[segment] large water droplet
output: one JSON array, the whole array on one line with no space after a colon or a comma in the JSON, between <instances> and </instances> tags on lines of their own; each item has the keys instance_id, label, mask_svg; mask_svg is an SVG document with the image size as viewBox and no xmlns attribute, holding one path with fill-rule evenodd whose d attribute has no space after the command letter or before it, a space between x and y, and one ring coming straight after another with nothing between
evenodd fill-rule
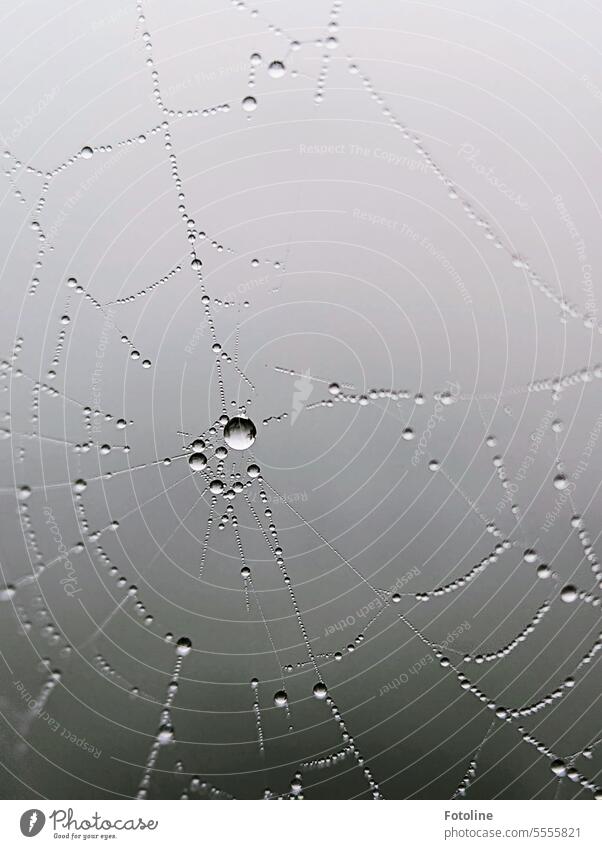
<instances>
[{"instance_id":1,"label":"large water droplet","mask_svg":"<svg viewBox=\"0 0 602 849\"><path fill-rule=\"evenodd\" d=\"M174 741L174 730L172 726L168 724L165 724L160 727L157 737L157 742L162 746L170 744Z\"/></svg>"},{"instance_id":2,"label":"large water droplet","mask_svg":"<svg viewBox=\"0 0 602 849\"><path fill-rule=\"evenodd\" d=\"M570 603L574 602L577 598L577 590L575 586L571 585L566 585L561 591L561 599L563 602Z\"/></svg>"},{"instance_id":3,"label":"large water droplet","mask_svg":"<svg viewBox=\"0 0 602 849\"><path fill-rule=\"evenodd\" d=\"M284 63L278 60L274 60L268 67L268 72L271 78L279 78L285 75L286 69Z\"/></svg>"},{"instance_id":4,"label":"large water droplet","mask_svg":"<svg viewBox=\"0 0 602 849\"><path fill-rule=\"evenodd\" d=\"M15 595L17 589L12 585L8 584L1 588L0 589L0 601L8 601L12 599Z\"/></svg>"},{"instance_id":5,"label":"large water droplet","mask_svg":"<svg viewBox=\"0 0 602 849\"><path fill-rule=\"evenodd\" d=\"M176 654L181 657L188 655L192 649L192 644L190 639L186 637L182 637L177 641L176 648Z\"/></svg>"},{"instance_id":6,"label":"large water droplet","mask_svg":"<svg viewBox=\"0 0 602 849\"><path fill-rule=\"evenodd\" d=\"M280 690L275 693L274 698L274 704L278 707L285 707L288 703L288 698L287 694L284 690Z\"/></svg>"},{"instance_id":7,"label":"large water droplet","mask_svg":"<svg viewBox=\"0 0 602 849\"><path fill-rule=\"evenodd\" d=\"M256 428L253 422L245 417L237 416L230 419L224 428L224 438L227 445L234 450L245 450L251 447L255 441L256 435Z\"/></svg>"},{"instance_id":8,"label":"large water droplet","mask_svg":"<svg viewBox=\"0 0 602 849\"><path fill-rule=\"evenodd\" d=\"M314 685L313 690L313 694L315 698L321 700L326 699L327 695L327 688L323 682L319 682Z\"/></svg>"},{"instance_id":9,"label":"large water droplet","mask_svg":"<svg viewBox=\"0 0 602 849\"><path fill-rule=\"evenodd\" d=\"M205 455L201 453L194 453L190 455L188 462L190 467L194 471L202 471L206 467L207 463L207 459Z\"/></svg>"}]
</instances>

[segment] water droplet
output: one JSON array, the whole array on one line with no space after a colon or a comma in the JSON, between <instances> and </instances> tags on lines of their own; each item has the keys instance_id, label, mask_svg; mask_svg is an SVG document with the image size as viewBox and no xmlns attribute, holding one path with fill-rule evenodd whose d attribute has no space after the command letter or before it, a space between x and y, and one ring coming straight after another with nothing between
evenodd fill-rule
<instances>
[{"instance_id":1,"label":"water droplet","mask_svg":"<svg viewBox=\"0 0 602 849\"><path fill-rule=\"evenodd\" d=\"M286 68L283 62L278 60L274 60L268 67L268 72L270 76L275 79L280 78L286 73Z\"/></svg>"},{"instance_id":2,"label":"water droplet","mask_svg":"<svg viewBox=\"0 0 602 849\"><path fill-rule=\"evenodd\" d=\"M182 637L177 641L176 648L176 653L179 657L183 657L189 654L192 649L192 644L190 639L186 637Z\"/></svg>"},{"instance_id":3,"label":"water droplet","mask_svg":"<svg viewBox=\"0 0 602 849\"><path fill-rule=\"evenodd\" d=\"M319 700L325 700L328 694L327 689L324 683L319 682L314 685L313 690L313 694L315 698Z\"/></svg>"},{"instance_id":4,"label":"water droplet","mask_svg":"<svg viewBox=\"0 0 602 849\"><path fill-rule=\"evenodd\" d=\"M9 601L16 595L16 589L12 584L8 584L0 589L0 601Z\"/></svg>"},{"instance_id":5,"label":"water droplet","mask_svg":"<svg viewBox=\"0 0 602 849\"><path fill-rule=\"evenodd\" d=\"M157 742L162 746L170 744L174 741L174 731L173 727L169 724L165 724L160 727L157 737Z\"/></svg>"},{"instance_id":6,"label":"water droplet","mask_svg":"<svg viewBox=\"0 0 602 849\"><path fill-rule=\"evenodd\" d=\"M571 585L566 585L561 591L560 596L562 601L568 603L574 602L577 598L577 590L575 586Z\"/></svg>"},{"instance_id":7,"label":"water droplet","mask_svg":"<svg viewBox=\"0 0 602 849\"><path fill-rule=\"evenodd\" d=\"M248 112L252 112L256 109L257 105L257 100L252 96L246 96L242 101L242 106L244 111Z\"/></svg>"},{"instance_id":8,"label":"water droplet","mask_svg":"<svg viewBox=\"0 0 602 849\"><path fill-rule=\"evenodd\" d=\"M533 549L526 549L523 554L523 558L524 562L531 564L537 562L537 552Z\"/></svg>"},{"instance_id":9,"label":"water droplet","mask_svg":"<svg viewBox=\"0 0 602 849\"><path fill-rule=\"evenodd\" d=\"M207 459L205 455L201 453L194 453L190 455L188 462L190 467L194 471L202 471L206 467L207 463Z\"/></svg>"},{"instance_id":10,"label":"water droplet","mask_svg":"<svg viewBox=\"0 0 602 849\"><path fill-rule=\"evenodd\" d=\"M245 417L237 416L230 419L224 428L224 438L227 445L232 449L241 451L250 448L255 441L256 435L256 428L253 422Z\"/></svg>"},{"instance_id":11,"label":"water droplet","mask_svg":"<svg viewBox=\"0 0 602 849\"><path fill-rule=\"evenodd\" d=\"M275 693L274 698L274 704L278 707L286 707L288 703L288 698L287 694L284 690L280 690Z\"/></svg>"}]
</instances>

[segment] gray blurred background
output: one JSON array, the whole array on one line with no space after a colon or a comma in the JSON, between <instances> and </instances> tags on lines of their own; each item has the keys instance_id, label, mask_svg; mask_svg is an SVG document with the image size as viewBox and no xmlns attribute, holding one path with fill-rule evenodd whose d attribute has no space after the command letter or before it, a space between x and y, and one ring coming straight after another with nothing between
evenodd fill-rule
<instances>
[{"instance_id":1,"label":"gray blurred background","mask_svg":"<svg viewBox=\"0 0 602 849\"><path fill-rule=\"evenodd\" d=\"M261 0L256 6L226 0L145 2L143 23L133 2L0 2L0 132L5 153L1 203L2 371L0 677L1 795L5 798L118 798L135 796L155 734L175 658L167 633L192 639L172 712L176 742L161 747L148 796L177 799L195 775L239 799L287 792L298 764L342 748L339 728L311 691L317 677L308 659L282 576L242 496L232 502L252 579L277 652L276 657L253 594L247 611L233 526L212 527L202 581L198 576L209 511L205 479L176 456L222 414L219 365L228 413L244 403L259 432L251 453L229 452L224 470L242 473L254 457L270 487L262 504L257 481L246 493L260 516L270 507L305 626L324 679L384 797L450 798L494 718L396 615L399 609L434 644L450 643L454 665L463 655L507 646L548 598L552 608L525 641L501 661L464 669L497 704L520 708L555 690L575 668L599 634L599 607L559 601L558 588L569 582L588 592L595 582L570 515L581 513L595 552L600 524L600 384L593 370L602 350L597 321L600 260L601 11L588 2L393 2ZM592 797L577 785L555 780L547 759L522 741L515 724L495 720L467 798ZM559 755L583 751L599 734L600 675L594 660L579 670L570 693L521 723ZM425 603L408 596L374 620L356 651L346 651L377 609L372 587L421 594L468 573L503 538L513 546L463 589ZM305 798L371 798L370 789L352 757L332 768L304 772ZM196 242L218 341L235 363L216 358L168 154L174 153ZM409 398L310 406L327 399L331 380L357 395L380 388L407 390ZM588 369L558 392L527 390L529 383ZM260 754L250 681L257 678L265 752ZM593 781L601 770L599 748L575 763ZM292 722L272 701L284 674ZM158 72L166 114L156 107L149 56ZM560 579L536 577L540 562L549 563ZM89 482L79 503L71 485L79 478ZM60 681L46 693L49 669L61 671ZM553 486L560 462L569 490ZM455 403L442 405L433 396L447 389ZM272 61L284 62L284 76L269 75ZM241 106L247 95L258 101L252 113ZM562 297L579 309L561 310ZM22 580L44 565L36 581Z\"/></svg>"}]
</instances>

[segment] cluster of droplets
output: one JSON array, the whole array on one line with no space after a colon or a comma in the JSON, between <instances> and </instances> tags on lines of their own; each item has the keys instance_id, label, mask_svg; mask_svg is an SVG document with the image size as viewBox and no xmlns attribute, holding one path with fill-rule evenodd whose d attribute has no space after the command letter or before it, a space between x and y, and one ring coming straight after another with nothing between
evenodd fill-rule
<instances>
[{"instance_id":1,"label":"cluster of droplets","mask_svg":"<svg viewBox=\"0 0 602 849\"><path fill-rule=\"evenodd\" d=\"M462 778L457 788L452 796L452 799L461 798L465 797L470 787L477 775L477 761L476 757L470 761L465 773Z\"/></svg>"},{"instance_id":2,"label":"cluster of droplets","mask_svg":"<svg viewBox=\"0 0 602 849\"><path fill-rule=\"evenodd\" d=\"M94 662L97 669L108 678L116 682L124 689L128 690L130 697L134 699L141 697L151 702L155 700L151 695L140 690L138 686L133 684L114 668L102 654L99 653L94 656Z\"/></svg>"},{"instance_id":3,"label":"cluster of droplets","mask_svg":"<svg viewBox=\"0 0 602 849\"><path fill-rule=\"evenodd\" d=\"M321 48L325 48L322 54L320 68L317 80L314 101L317 105L323 102L329 69L331 62L331 53L338 48L339 43L337 36L339 25L338 20L342 5L342 0L335 0L332 7L325 37L319 38L316 42L316 47Z\"/></svg>"},{"instance_id":4,"label":"cluster of droplets","mask_svg":"<svg viewBox=\"0 0 602 849\"><path fill-rule=\"evenodd\" d=\"M427 402L423 392L411 392L406 389L372 388L363 393L352 392L353 387L346 386L334 381L327 381L311 376L307 379L312 381L328 383L329 398L318 400L307 405L306 409L325 408L332 408L335 402L346 403L366 407L372 402L376 402L383 399L398 402L412 399L416 406L422 406ZM433 392L434 401L445 406L455 403L458 397L448 390ZM276 371L289 375L307 377L306 375L300 375L294 370L281 367L275 367ZM403 430L403 436L407 441L414 439L414 430L409 427Z\"/></svg>"},{"instance_id":5,"label":"cluster of droplets","mask_svg":"<svg viewBox=\"0 0 602 849\"><path fill-rule=\"evenodd\" d=\"M307 654L316 672L319 673L310 639L296 598L291 579L286 567L282 547L279 542L276 526L272 519L272 510L268 507L264 507L264 514L269 523L267 533L250 500L245 496L246 502L274 558L288 592L294 614L306 648ZM267 492L263 489L258 492L262 503L267 505ZM268 532L272 539L268 537Z\"/></svg>"},{"instance_id":6,"label":"cluster of droplets","mask_svg":"<svg viewBox=\"0 0 602 849\"><path fill-rule=\"evenodd\" d=\"M602 588L602 568L593 547L591 537L586 527L585 527L581 516L576 515L571 518L571 526L578 531L578 538L583 550L585 556L590 565L591 570L600 588Z\"/></svg>"},{"instance_id":7,"label":"cluster of droplets","mask_svg":"<svg viewBox=\"0 0 602 849\"><path fill-rule=\"evenodd\" d=\"M103 314L108 323L117 330L120 330L110 316L108 316L105 306L93 295L82 286L75 277L68 277L67 282L68 288L73 289L75 293L81 295L84 299L84 301L89 303ZM121 342L127 345L130 349L130 359L135 361L141 358L140 352L136 347L133 341L123 331L119 331L121 334ZM147 357L141 360L143 368L150 368L152 362Z\"/></svg>"},{"instance_id":8,"label":"cluster of droplets","mask_svg":"<svg viewBox=\"0 0 602 849\"><path fill-rule=\"evenodd\" d=\"M56 624L52 619L49 612L44 605L44 601L40 596L36 596L31 603L31 609L29 613L23 604L15 604L15 611L19 621L21 635L29 635L35 627L41 637L51 646L56 647L64 640L61 655L65 658L70 652L70 647ZM11 600L16 596L17 587L9 586L0 595L0 599Z\"/></svg>"},{"instance_id":9,"label":"cluster of droplets","mask_svg":"<svg viewBox=\"0 0 602 849\"><path fill-rule=\"evenodd\" d=\"M18 489L19 511L21 525L28 548L30 552L30 556L34 563L34 569L39 568L43 561L43 555L37 539L37 535L33 524L29 502L32 492L31 488L25 484Z\"/></svg>"},{"instance_id":10,"label":"cluster of droplets","mask_svg":"<svg viewBox=\"0 0 602 849\"><path fill-rule=\"evenodd\" d=\"M344 746L339 750L323 757L302 762L300 765L301 770L318 770L335 766L347 759L353 754L353 749L349 746Z\"/></svg>"},{"instance_id":11,"label":"cluster of droplets","mask_svg":"<svg viewBox=\"0 0 602 849\"><path fill-rule=\"evenodd\" d=\"M369 786L374 799L378 799L382 798L380 788L371 770L366 764L365 760L354 739L349 733L348 729L339 709L330 695L319 697L323 698L331 713L334 720L338 724L343 742L350 751L350 754L361 768L364 776Z\"/></svg>"},{"instance_id":12,"label":"cluster of droplets","mask_svg":"<svg viewBox=\"0 0 602 849\"><path fill-rule=\"evenodd\" d=\"M201 798L215 800L233 800L235 797L215 786L212 783L197 776L193 776L190 781L187 789L181 794L180 799L184 800L192 798Z\"/></svg>"},{"instance_id":13,"label":"cluster of droplets","mask_svg":"<svg viewBox=\"0 0 602 849\"><path fill-rule=\"evenodd\" d=\"M502 543L498 544L492 552L480 560L471 570L461 577L454 580L447 584L429 591L415 593L416 600L421 601L429 601L435 598L454 592L463 588L482 572L491 565L496 563L503 552L511 549L512 545L509 540L504 540Z\"/></svg>"},{"instance_id":14,"label":"cluster of droplets","mask_svg":"<svg viewBox=\"0 0 602 849\"><path fill-rule=\"evenodd\" d=\"M183 636L177 641L175 649L176 658L170 682L167 688L166 695L161 711L159 728L151 746L142 778L138 788L137 799L146 799L150 787L152 774L160 752L163 747L172 744L175 740L175 732L172 720L172 708L178 689L183 660L192 650L192 644L189 638Z\"/></svg>"},{"instance_id":15,"label":"cluster of droplets","mask_svg":"<svg viewBox=\"0 0 602 849\"><path fill-rule=\"evenodd\" d=\"M61 681L62 673L60 669L51 669L48 677L42 686L36 698L29 708L29 714L25 719L26 726L35 716L40 714L46 705L52 693ZM42 664L50 668L50 660L44 659Z\"/></svg>"},{"instance_id":16,"label":"cluster of droplets","mask_svg":"<svg viewBox=\"0 0 602 849\"><path fill-rule=\"evenodd\" d=\"M503 647L492 652L487 652L480 654L465 654L463 658L464 662L473 662L477 664L486 663L501 659L507 656L522 643L534 632L536 627L544 618L551 608L550 601L545 601L538 609L530 622L510 641Z\"/></svg>"},{"instance_id":17,"label":"cluster of droplets","mask_svg":"<svg viewBox=\"0 0 602 849\"><path fill-rule=\"evenodd\" d=\"M577 385L590 383L595 379L602 379L602 365L598 364L591 368L581 368L569 374L552 378L545 378L539 379L528 384L527 388L529 392L533 392L552 391L553 400L559 400L561 392L566 389Z\"/></svg>"},{"instance_id":18,"label":"cluster of droplets","mask_svg":"<svg viewBox=\"0 0 602 849\"><path fill-rule=\"evenodd\" d=\"M257 678L252 678L250 684L253 695L253 710L255 721L259 751L262 755L264 752L264 737L262 724L261 713L259 698L259 682Z\"/></svg>"},{"instance_id":19,"label":"cluster of droplets","mask_svg":"<svg viewBox=\"0 0 602 849\"><path fill-rule=\"evenodd\" d=\"M16 378L24 378L28 380L32 383L32 407L31 418L32 424L38 423L39 415L39 398L42 393L53 398L62 398L70 401L58 389L46 383L36 380L26 373L20 368L14 367L12 363L7 360L0 361L0 378L6 381L10 373Z\"/></svg>"},{"instance_id":20,"label":"cluster of droplets","mask_svg":"<svg viewBox=\"0 0 602 849\"><path fill-rule=\"evenodd\" d=\"M263 426L267 426L272 422L280 422L288 419L288 413L286 411L278 415L273 415L265 418L262 422Z\"/></svg>"},{"instance_id":21,"label":"cluster of droplets","mask_svg":"<svg viewBox=\"0 0 602 849\"><path fill-rule=\"evenodd\" d=\"M159 73L156 68L152 55L153 46L150 33L145 29L141 35L144 49L147 53L146 64L150 70L153 88L153 94L157 106L162 113L171 118L197 117L200 115L205 117L223 112L229 111L229 104L225 103L199 110L198 108L183 110L176 110L168 107L165 103L163 99L159 82ZM143 10L142 3L138 0L137 4L138 18L138 24L142 26L147 22Z\"/></svg>"},{"instance_id":22,"label":"cluster of droplets","mask_svg":"<svg viewBox=\"0 0 602 849\"><path fill-rule=\"evenodd\" d=\"M226 309L231 307L235 307L240 306L238 302L231 300L226 300L215 297L213 299L213 304L217 307ZM242 307L246 309L250 307L250 303L247 299L242 302Z\"/></svg>"},{"instance_id":23,"label":"cluster of droplets","mask_svg":"<svg viewBox=\"0 0 602 849\"><path fill-rule=\"evenodd\" d=\"M21 190L17 187L17 180L22 169L26 167L23 162L13 156L9 150L5 150L3 155L5 159L11 160L10 164L4 169L4 173L9 183L10 183L12 192L17 201L21 203L26 203L27 201ZM39 172L39 176L42 176L41 172ZM33 173L33 168L30 169Z\"/></svg>"},{"instance_id":24,"label":"cluster of droplets","mask_svg":"<svg viewBox=\"0 0 602 849\"><path fill-rule=\"evenodd\" d=\"M398 604L401 600L402 594L395 592L390 594L389 600L383 596L378 596L381 603L380 608L367 619L362 631L355 636L343 649L332 652L326 653L324 657L331 657L338 662L342 660L346 653L351 654L355 652L365 642L366 636L366 632L371 629L379 618L387 611L389 603Z\"/></svg>"},{"instance_id":25,"label":"cluster of droplets","mask_svg":"<svg viewBox=\"0 0 602 849\"><path fill-rule=\"evenodd\" d=\"M396 401L413 399L415 404L418 406L424 405L426 399L422 393L413 393L408 390L402 389L398 390L392 389L377 389L373 388L362 394L345 392L339 383L335 382L331 382L328 387L329 394L337 401L366 406L372 401L376 401L380 399L386 399ZM453 403L451 394L449 394L450 402L448 403Z\"/></svg>"},{"instance_id":26,"label":"cluster of droplets","mask_svg":"<svg viewBox=\"0 0 602 849\"><path fill-rule=\"evenodd\" d=\"M422 138L403 123L375 87L371 79L365 72L361 71L357 62L350 59L348 68L351 74L359 77L365 90L379 107L384 118L398 131L404 139L412 142L416 154L421 157L430 170L441 182L446 190L448 198L459 203L464 213L482 232L486 240L490 241L496 248L506 253L514 268L520 269L529 283L531 285L560 309L561 318L571 317L580 320L586 329L596 329L602 334L602 325L591 315L583 311L544 281L528 260L518 254L506 244L488 219L478 212L473 203L463 196L455 183L440 167L429 152Z\"/></svg>"},{"instance_id":27,"label":"cluster of droplets","mask_svg":"<svg viewBox=\"0 0 602 849\"><path fill-rule=\"evenodd\" d=\"M109 575L116 579L116 584L119 589L127 588L127 594L120 604L128 598L135 599L135 610L140 618L144 617L144 624L150 626L154 620L153 615L148 612L146 607L138 597L138 588L125 577L119 574L119 569L112 562L102 545L98 544L92 548L92 553L101 565L107 568ZM92 531L87 517L83 495L87 487L87 482L83 479L77 479L73 485L73 499L80 529L83 535L91 542L98 542L101 531ZM115 530L120 526L118 520L113 520L109 526L110 529Z\"/></svg>"},{"instance_id":28,"label":"cluster of droplets","mask_svg":"<svg viewBox=\"0 0 602 849\"><path fill-rule=\"evenodd\" d=\"M524 742L533 747L542 755L549 759L551 772L559 778L567 777L572 781L579 784L593 794L595 800L602 800L602 789L572 766L564 759L559 757L548 747L530 732L520 726L518 730Z\"/></svg>"},{"instance_id":29,"label":"cluster of droplets","mask_svg":"<svg viewBox=\"0 0 602 849\"><path fill-rule=\"evenodd\" d=\"M62 326L59 332L51 364L47 373L47 377L52 380L56 378L57 374L57 369L59 364L62 351L64 347L67 329L70 323L70 318L69 314L65 312L61 316L60 322Z\"/></svg>"},{"instance_id":30,"label":"cluster of droplets","mask_svg":"<svg viewBox=\"0 0 602 849\"><path fill-rule=\"evenodd\" d=\"M113 301L106 302L105 306L114 305L118 305L130 303L149 294L159 287L164 285L182 270L182 265L177 265L165 275L154 282L148 285L131 295L119 298Z\"/></svg>"}]
</instances>

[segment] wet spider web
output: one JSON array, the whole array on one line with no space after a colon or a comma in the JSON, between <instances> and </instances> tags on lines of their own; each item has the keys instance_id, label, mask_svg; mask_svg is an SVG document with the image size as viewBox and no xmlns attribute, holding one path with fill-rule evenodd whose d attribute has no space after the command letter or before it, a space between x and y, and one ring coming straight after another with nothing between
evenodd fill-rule
<instances>
[{"instance_id":1,"label":"wet spider web","mask_svg":"<svg viewBox=\"0 0 602 849\"><path fill-rule=\"evenodd\" d=\"M24 206L37 248L20 318L54 285L61 314L54 306L41 340L30 328L18 334L1 368L7 402L3 435L11 455L13 482L0 495L16 514L28 561L2 558L2 611L21 642L2 653L8 696L2 703L4 768L22 794L52 795L49 775L68 784L58 795L205 798L365 798L534 794L521 788L521 778L532 770L537 794L601 796L595 764L601 739L588 717L596 702L595 668L600 647L600 567L586 503L578 503L577 482L589 469L601 426L594 420L580 456L565 459L564 423L555 409L570 392L586 391L602 377L602 366L590 365L551 378L534 376L499 392L464 392L453 374L433 388L370 388L324 360L319 376L303 363L270 359L252 373L242 352L257 289L275 302L293 269L295 240L242 252L235 239L213 233L205 209L192 210L177 135L180 124L231 118L252 123L261 109L260 74L277 84L309 76L295 69L307 52L318 59L309 99L322 110L338 95L328 87L334 64L343 63L356 95L413 155L454 216L462 217L534 294L595 341L602 328L594 316L550 284L437 162L426 138L409 126L339 35L342 2L331 4L320 37L298 38L243 1L232 5L271 38L274 57L243 53L248 90L235 99L182 109L170 107L146 5L138 1L119 24L134 28L157 118L130 136L78 147L53 169L20 159L18 144L4 153L11 202ZM77 268L80 247L74 246L69 272L57 282L52 253L70 237L46 211L56 187L77 169L104 159L85 191L101 186L114 161L154 145L169 169L170 185L160 202L176 211L178 255L164 260L150 283L114 290ZM360 484L380 506L379 472L395 497L414 473L423 488L437 486L434 505L420 525L443 522L443 540L413 569L396 547L417 536L411 501L400 510L411 522L400 531L396 505L377 538L396 538L394 555L375 560L370 538L349 555L345 532L328 533L328 509L316 517L306 492L296 487L293 463L284 478L270 455L270 439L289 441L301 426L319 435L333 418L343 433L374 428L373 412L394 428L394 443L368 443L370 474ZM144 378L160 366L136 313L162 292L175 293L183 278L193 281L188 306L197 323L187 351L208 398L205 417L181 395L187 365L177 353L167 376L181 397ZM525 442L523 468L508 469L502 438L491 433L487 404L499 409L516 400L535 407L536 426ZM474 448L484 453L479 480L457 472L451 454L455 425L473 411L486 436ZM487 610L493 624L475 638L475 597L458 619L454 601L485 581L497 604ZM545 442L545 483L529 495L519 486ZM242 284L225 292L214 284L215 267L229 268L240 258ZM536 534L525 518L539 498L547 505L549 527ZM274 408L262 398L262 386L285 385L288 407ZM91 355L89 386L69 376L68 366ZM112 392L110 369L129 368L121 396ZM395 452L403 456L394 485L382 465ZM96 321L92 352L87 331L76 336L76 319ZM106 782L96 764L119 772L118 791ZM304 604L307 584L335 581ZM552 526L564 529L558 547L541 540ZM435 581L427 566L442 550L445 562ZM550 646L553 660L539 680L536 667ZM438 768L439 744L451 746L445 768ZM425 711L423 697L433 698L426 720L403 717ZM409 651L392 671L387 661L398 649ZM447 543L464 521L467 528L459 545ZM374 703L399 700L383 717ZM232 605L212 618L224 593ZM439 437L450 451L440 458L434 453ZM551 644L560 632L563 656ZM464 288L458 294L469 307L472 298ZM350 502L351 521L364 522ZM227 643L233 631L243 646Z\"/></svg>"}]
</instances>

